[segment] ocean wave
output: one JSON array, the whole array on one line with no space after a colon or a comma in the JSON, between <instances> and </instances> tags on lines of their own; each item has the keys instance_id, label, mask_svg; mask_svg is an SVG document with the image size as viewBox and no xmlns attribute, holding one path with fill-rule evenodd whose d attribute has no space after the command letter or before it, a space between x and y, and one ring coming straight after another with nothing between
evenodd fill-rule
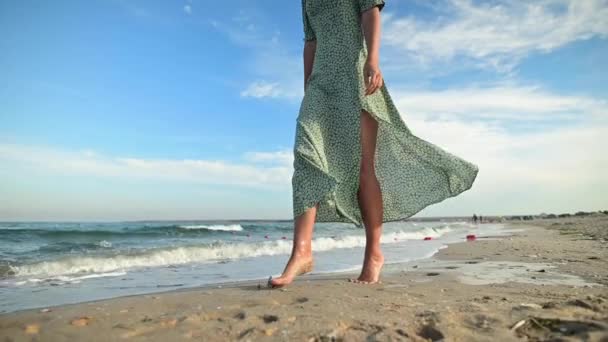
<instances>
[{"instance_id":1,"label":"ocean wave","mask_svg":"<svg viewBox=\"0 0 608 342\"><path fill-rule=\"evenodd\" d=\"M99 246L105 248L112 248L112 243L108 241L104 240L97 242L98 247Z\"/></svg>"},{"instance_id":2,"label":"ocean wave","mask_svg":"<svg viewBox=\"0 0 608 342\"><path fill-rule=\"evenodd\" d=\"M186 225L178 226L181 228L191 230L204 229L208 230L223 231L243 231L243 227L242 226L237 224L232 224L234 225Z\"/></svg>"},{"instance_id":3,"label":"ocean wave","mask_svg":"<svg viewBox=\"0 0 608 342\"><path fill-rule=\"evenodd\" d=\"M107 248L111 248L111 243L104 240L93 242L82 242L60 241L51 243L44 245L39 246L36 250L29 250L21 255L34 252L42 254L54 254L77 253L85 253Z\"/></svg>"},{"instance_id":4,"label":"ocean wave","mask_svg":"<svg viewBox=\"0 0 608 342\"><path fill-rule=\"evenodd\" d=\"M227 231L243 231L244 229L240 224L232 224L230 225L177 225L155 226L126 227L111 229L112 228L90 229L56 229L22 228L0 229L0 238L13 238L18 237L25 238L33 236L50 239L55 238L61 239L72 238L87 237L96 238L102 240L115 236L126 237L134 237L142 235L148 236L161 235L188 235L186 234L198 235L208 233L219 233Z\"/></svg>"},{"instance_id":5,"label":"ocean wave","mask_svg":"<svg viewBox=\"0 0 608 342\"><path fill-rule=\"evenodd\" d=\"M234 243L220 242L199 246L174 247L152 250L139 254L125 254L108 257L96 256L80 256L16 266L10 266L10 273L16 276L44 277L64 275L94 273L105 273L143 267L157 267L195 263L208 262L284 254L290 254L293 244L288 240L274 240L254 243ZM349 235L341 237L320 237L313 240L313 251L317 252L328 251L335 249L365 247L365 235ZM440 228L427 228L417 231L400 231L387 233L382 236L381 243L395 243L406 240L418 240L428 236L436 238L450 231L450 226Z\"/></svg>"}]
</instances>

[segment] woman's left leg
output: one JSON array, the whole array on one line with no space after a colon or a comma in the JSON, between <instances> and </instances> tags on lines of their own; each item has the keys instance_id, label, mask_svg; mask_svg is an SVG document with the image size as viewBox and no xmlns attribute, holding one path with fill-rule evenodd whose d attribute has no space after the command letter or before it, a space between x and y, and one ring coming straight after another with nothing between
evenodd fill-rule
<instances>
[{"instance_id":1,"label":"woman's left leg","mask_svg":"<svg viewBox=\"0 0 608 342\"><path fill-rule=\"evenodd\" d=\"M312 239L317 210L318 210L319 202L294 219L294 235L291 256L281 276L270 280L270 286L284 286L290 284L293 280L295 276L312 271L313 264L312 247Z\"/></svg>"},{"instance_id":2,"label":"woman's left leg","mask_svg":"<svg viewBox=\"0 0 608 342\"><path fill-rule=\"evenodd\" d=\"M378 282L381 269L384 263L384 258L380 246L380 241L382 230L383 208L382 195L380 186L375 174L375 167L374 163L378 126L378 122L364 109L361 113L361 122L360 129L362 156L360 173L359 177L360 183L358 191L358 200L366 232L366 240L365 255L361 273L357 279L353 279L350 281L365 283L373 283Z\"/></svg>"}]
</instances>

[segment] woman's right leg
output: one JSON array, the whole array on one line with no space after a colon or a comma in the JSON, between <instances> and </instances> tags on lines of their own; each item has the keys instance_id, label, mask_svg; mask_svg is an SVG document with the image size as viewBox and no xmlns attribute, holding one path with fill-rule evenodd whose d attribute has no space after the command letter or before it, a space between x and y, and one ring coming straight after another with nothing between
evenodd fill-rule
<instances>
[{"instance_id":1,"label":"woman's right leg","mask_svg":"<svg viewBox=\"0 0 608 342\"><path fill-rule=\"evenodd\" d=\"M294 235L291 256L281 276L280 277L271 279L271 284L275 286L281 286L286 285L292 282L295 276L312 271L313 264L312 249L312 237L319 202L315 206L309 209L294 219Z\"/></svg>"}]
</instances>

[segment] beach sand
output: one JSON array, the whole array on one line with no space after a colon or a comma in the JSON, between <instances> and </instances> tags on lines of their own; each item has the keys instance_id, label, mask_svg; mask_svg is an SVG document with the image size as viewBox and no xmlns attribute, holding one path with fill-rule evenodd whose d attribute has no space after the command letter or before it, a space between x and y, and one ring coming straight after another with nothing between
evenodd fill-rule
<instances>
[{"instance_id":1,"label":"beach sand","mask_svg":"<svg viewBox=\"0 0 608 342\"><path fill-rule=\"evenodd\" d=\"M411 263L385 265L381 284L367 285L350 283L346 279L357 276L358 272L301 276L286 289L265 289L266 279L146 295L141 295L4 314L0 316L0 341L101 341L130 339L152 341L186 340L193 339L209 341L242 340L348 341L367 340L424 341L470 341L573 340L608 341L608 215L599 215L505 223L509 228L520 229L508 237L498 238L478 236L476 240L452 244L429 259Z\"/></svg>"}]
</instances>

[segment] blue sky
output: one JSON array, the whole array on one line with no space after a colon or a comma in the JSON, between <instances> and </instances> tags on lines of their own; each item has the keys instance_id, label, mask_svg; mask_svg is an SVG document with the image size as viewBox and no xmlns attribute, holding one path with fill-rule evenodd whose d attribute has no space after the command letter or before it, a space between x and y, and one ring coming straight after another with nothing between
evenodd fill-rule
<instances>
[{"instance_id":1,"label":"blue sky","mask_svg":"<svg viewBox=\"0 0 608 342\"><path fill-rule=\"evenodd\" d=\"M0 2L0 164L0 220L97 220L144 219L291 218L292 149L296 118L302 95L302 31L300 2L290 1L106 1ZM480 174L472 190L421 211L417 216L559 212L608 209L606 170L608 161L600 138L608 133L608 69L603 65L608 58L608 0L469 1L465 0L404 1L388 0L382 14L381 66L388 89L412 132L480 166Z\"/></svg>"}]
</instances>

